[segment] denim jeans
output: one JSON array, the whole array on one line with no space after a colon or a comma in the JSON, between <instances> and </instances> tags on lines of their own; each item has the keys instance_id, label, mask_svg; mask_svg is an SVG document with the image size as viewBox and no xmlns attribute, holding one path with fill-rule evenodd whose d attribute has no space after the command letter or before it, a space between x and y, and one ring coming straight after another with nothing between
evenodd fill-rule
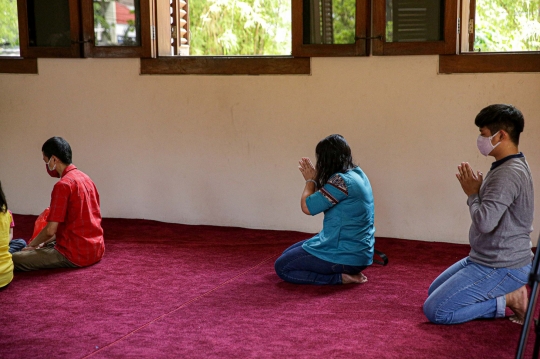
<instances>
[{"instance_id":1,"label":"denim jeans","mask_svg":"<svg viewBox=\"0 0 540 359\"><path fill-rule=\"evenodd\" d=\"M306 241L301 241L286 249L280 257L275 261L275 269L278 276L285 281L297 284L313 284L317 285L338 284L342 284L341 274L343 273L355 275L364 270L367 266L351 266L333 263L317 258L303 249L302 244Z\"/></svg>"},{"instance_id":2,"label":"denim jeans","mask_svg":"<svg viewBox=\"0 0 540 359\"><path fill-rule=\"evenodd\" d=\"M531 270L531 264L516 269L504 268L494 268L474 263L467 256L450 267L435 279L428 291L428 297L423 306L425 315L431 322L439 324L457 324L480 318L499 318L505 316L506 300L505 295L512 292L526 284Z\"/></svg>"},{"instance_id":3,"label":"denim jeans","mask_svg":"<svg viewBox=\"0 0 540 359\"><path fill-rule=\"evenodd\" d=\"M9 242L9 253L13 254L14 253L20 251L24 248L25 248L27 244L25 240L21 239L14 239Z\"/></svg>"}]
</instances>

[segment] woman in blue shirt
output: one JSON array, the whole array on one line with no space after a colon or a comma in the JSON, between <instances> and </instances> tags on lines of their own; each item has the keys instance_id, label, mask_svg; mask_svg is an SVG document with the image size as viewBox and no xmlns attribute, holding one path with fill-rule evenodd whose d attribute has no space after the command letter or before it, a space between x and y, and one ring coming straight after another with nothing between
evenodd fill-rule
<instances>
[{"instance_id":1,"label":"woman in blue shirt","mask_svg":"<svg viewBox=\"0 0 540 359\"><path fill-rule=\"evenodd\" d=\"M275 270L279 277L288 282L300 284L338 284L363 283L368 280L361 272L373 262L374 244L374 204L371 186L367 177L361 169L353 163L350 147L342 136L335 134L327 137L319 142L316 148L317 163L315 168L309 158L301 158L299 168L306 181L301 200L301 207L304 214L313 215L324 212L323 230L313 237L295 244L284 251L275 263Z\"/></svg>"}]
</instances>

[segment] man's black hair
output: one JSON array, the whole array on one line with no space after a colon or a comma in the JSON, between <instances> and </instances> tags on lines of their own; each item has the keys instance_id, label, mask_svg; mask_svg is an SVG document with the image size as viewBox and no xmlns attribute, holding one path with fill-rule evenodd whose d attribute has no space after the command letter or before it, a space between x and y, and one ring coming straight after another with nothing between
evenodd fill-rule
<instances>
[{"instance_id":1,"label":"man's black hair","mask_svg":"<svg viewBox=\"0 0 540 359\"><path fill-rule=\"evenodd\" d=\"M61 137L52 137L45 142L42 147L42 151L45 156L49 159L54 155L63 163L67 165L72 164L72 153L71 148L69 144L66 140Z\"/></svg>"},{"instance_id":2,"label":"man's black hair","mask_svg":"<svg viewBox=\"0 0 540 359\"><path fill-rule=\"evenodd\" d=\"M511 140L515 145L519 144L520 133L523 132L524 126L524 119L522 113L518 109L511 105L503 104L493 104L482 109L475 119L475 125L479 127L479 128L486 127L491 131L491 135L493 135L500 130L506 131L509 135Z\"/></svg>"}]
</instances>

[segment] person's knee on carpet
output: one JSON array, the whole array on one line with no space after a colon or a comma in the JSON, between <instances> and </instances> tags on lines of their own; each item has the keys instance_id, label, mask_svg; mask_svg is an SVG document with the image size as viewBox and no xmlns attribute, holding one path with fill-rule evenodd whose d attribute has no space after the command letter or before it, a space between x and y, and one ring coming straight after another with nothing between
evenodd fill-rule
<instances>
[{"instance_id":1,"label":"person's knee on carpet","mask_svg":"<svg viewBox=\"0 0 540 359\"><path fill-rule=\"evenodd\" d=\"M275 263L275 269L278 276L285 281L300 284L356 284L365 283L368 279L360 272L373 263L374 245L374 218L373 195L370 183L366 175L353 161L350 147L341 135L331 135L320 141L316 147L317 162L315 167L309 158L303 157L299 162L299 169L305 179L305 186L301 198L301 210L308 215L324 214L323 230L312 238L295 244L285 250Z\"/></svg>"},{"instance_id":2,"label":"person's knee on carpet","mask_svg":"<svg viewBox=\"0 0 540 359\"><path fill-rule=\"evenodd\" d=\"M429 301L429 297L423 305L423 310L424 314L428 320L432 323L437 324L452 324L452 314L448 313L442 314L438 309L441 303L436 303L433 301Z\"/></svg>"},{"instance_id":3,"label":"person's knee on carpet","mask_svg":"<svg viewBox=\"0 0 540 359\"><path fill-rule=\"evenodd\" d=\"M469 233L469 241L472 248L468 257L449 268L434 281L428 292L428 297L424 306L424 313L430 321L438 323L456 322L454 315L458 316L458 323L480 318L504 317L506 305L516 313L510 320L522 324L528 303L526 287L531 266L532 255L530 234L532 229L534 199L531 172L524 155L518 149L520 134L525 126L522 113L512 105L497 104L483 108L474 120L480 132L477 141L477 146L481 154L496 158L485 178L480 171L474 172L469 164L464 162L459 165L456 176L467 198L467 203L472 221ZM458 294L462 296L470 295L471 303L446 309L448 314L441 314L441 306L447 304L444 300ZM475 272L459 278L460 266L466 262L475 265L480 272L477 278ZM456 284L460 281L470 280L472 289L478 282L478 292L468 293L469 287L458 290ZM451 281L453 285L445 285Z\"/></svg>"},{"instance_id":4,"label":"person's knee on carpet","mask_svg":"<svg viewBox=\"0 0 540 359\"><path fill-rule=\"evenodd\" d=\"M282 255L275 261L274 266L275 271L279 278L285 281L287 281L285 274L286 271L287 259L284 255Z\"/></svg>"}]
</instances>

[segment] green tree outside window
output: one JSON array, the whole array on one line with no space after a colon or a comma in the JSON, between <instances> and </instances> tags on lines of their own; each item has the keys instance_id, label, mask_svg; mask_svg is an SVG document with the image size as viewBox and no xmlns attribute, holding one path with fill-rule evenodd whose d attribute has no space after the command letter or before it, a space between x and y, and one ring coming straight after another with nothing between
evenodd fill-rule
<instances>
[{"instance_id":1,"label":"green tree outside window","mask_svg":"<svg viewBox=\"0 0 540 359\"><path fill-rule=\"evenodd\" d=\"M490 52L523 51L540 51L540 0L476 0L476 7L475 41L474 46L475 51Z\"/></svg>"},{"instance_id":2,"label":"green tree outside window","mask_svg":"<svg viewBox=\"0 0 540 359\"><path fill-rule=\"evenodd\" d=\"M19 37L17 11L17 0L0 0L0 56L11 55L19 55Z\"/></svg>"},{"instance_id":3,"label":"green tree outside window","mask_svg":"<svg viewBox=\"0 0 540 359\"><path fill-rule=\"evenodd\" d=\"M291 55L291 0L189 0L189 7L190 29L191 33L190 54L215 56L224 55Z\"/></svg>"}]
</instances>

